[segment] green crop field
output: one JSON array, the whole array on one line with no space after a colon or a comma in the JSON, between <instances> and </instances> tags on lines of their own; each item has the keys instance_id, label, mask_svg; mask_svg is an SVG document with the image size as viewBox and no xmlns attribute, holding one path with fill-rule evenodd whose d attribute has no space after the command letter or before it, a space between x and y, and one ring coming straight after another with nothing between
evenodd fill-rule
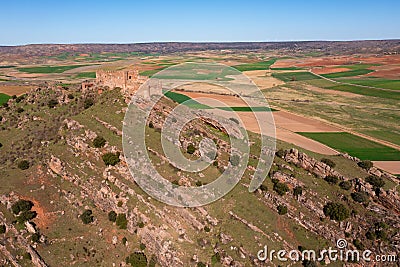
<instances>
[{"instance_id":1,"label":"green crop field","mask_svg":"<svg viewBox=\"0 0 400 267\"><path fill-rule=\"evenodd\" d=\"M271 68L271 70L304 70L304 68L296 67L279 67L275 68Z\"/></svg>"},{"instance_id":2,"label":"green crop field","mask_svg":"<svg viewBox=\"0 0 400 267\"><path fill-rule=\"evenodd\" d=\"M234 66L233 67L240 71L244 71L259 70L265 70L271 68L269 67L275 63L277 59L271 59L271 60L252 63L242 64Z\"/></svg>"},{"instance_id":3,"label":"green crop field","mask_svg":"<svg viewBox=\"0 0 400 267\"><path fill-rule=\"evenodd\" d=\"M400 80L394 80L377 78L359 79L350 79L345 78L341 79L337 80L344 83L349 83L358 85L369 86L373 87L380 88L395 90L400 90Z\"/></svg>"},{"instance_id":4,"label":"green crop field","mask_svg":"<svg viewBox=\"0 0 400 267\"><path fill-rule=\"evenodd\" d=\"M7 102L10 98L10 96L3 93L0 93L0 105L1 105Z\"/></svg>"},{"instance_id":5,"label":"green crop field","mask_svg":"<svg viewBox=\"0 0 400 267\"><path fill-rule=\"evenodd\" d=\"M94 72L83 72L78 74L74 77L77 78L96 78L96 73Z\"/></svg>"},{"instance_id":6,"label":"green crop field","mask_svg":"<svg viewBox=\"0 0 400 267\"><path fill-rule=\"evenodd\" d=\"M309 72L285 72L281 73L272 73L272 76L285 82L296 81L303 81L317 79L321 79L321 78Z\"/></svg>"},{"instance_id":7,"label":"green crop field","mask_svg":"<svg viewBox=\"0 0 400 267\"><path fill-rule=\"evenodd\" d=\"M359 158L363 160L376 160L391 161L400 160L400 151L390 147L377 143L355 135L349 133L343 132L326 132L322 133L308 132L299 132L298 134L317 141L335 149L341 152L344 152Z\"/></svg>"},{"instance_id":8,"label":"green crop field","mask_svg":"<svg viewBox=\"0 0 400 267\"><path fill-rule=\"evenodd\" d=\"M157 73L166 68L167 67L163 67L161 68L150 70L140 71L140 75L144 76L148 76L150 77Z\"/></svg>"},{"instance_id":9,"label":"green crop field","mask_svg":"<svg viewBox=\"0 0 400 267\"><path fill-rule=\"evenodd\" d=\"M65 71L80 67L88 66L90 65L69 65L65 66L46 66L34 67L18 68L18 70L22 72L33 73L62 73Z\"/></svg>"},{"instance_id":10,"label":"green crop field","mask_svg":"<svg viewBox=\"0 0 400 267\"><path fill-rule=\"evenodd\" d=\"M363 69L355 69L355 70L340 72L332 73L328 74L324 74L320 75L323 76L327 78L333 79L334 78L349 77L362 75L367 74L373 72L373 70Z\"/></svg>"},{"instance_id":11,"label":"green crop field","mask_svg":"<svg viewBox=\"0 0 400 267\"><path fill-rule=\"evenodd\" d=\"M5 66L0 66L0 69L7 68L11 68L16 66L12 65L3 65Z\"/></svg>"},{"instance_id":12,"label":"green crop field","mask_svg":"<svg viewBox=\"0 0 400 267\"><path fill-rule=\"evenodd\" d=\"M180 104L184 104L186 106L197 109L210 109L212 108L208 106L200 103L196 101L185 95L170 91L166 91L168 92L164 92L164 95L174 101Z\"/></svg>"},{"instance_id":13,"label":"green crop field","mask_svg":"<svg viewBox=\"0 0 400 267\"><path fill-rule=\"evenodd\" d=\"M337 85L329 87L326 87L326 89L330 89L335 90L349 92L353 93L367 96L371 96L389 99L394 99L399 100L400 98L400 90L399 92L391 91L387 91L379 89L361 87L354 85L355 86L350 85L342 84L341 85Z\"/></svg>"}]
</instances>

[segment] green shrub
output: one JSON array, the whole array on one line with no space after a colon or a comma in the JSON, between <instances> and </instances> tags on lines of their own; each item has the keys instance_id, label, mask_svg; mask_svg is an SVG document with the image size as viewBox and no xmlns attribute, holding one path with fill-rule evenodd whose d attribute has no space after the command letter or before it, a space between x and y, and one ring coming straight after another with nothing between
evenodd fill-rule
<instances>
[{"instance_id":1,"label":"green shrub","mask_svg":"<svg viewBox=\"0 0 400 267\"><path fill-rule=\"evenodd\" d=\"M0 227L0 234L4 234L6 231L6 225L5 224L1 224Z\"/></svg>"},{"instance_id":2,"label":"green shrub","mask_svg":"<svg viewBox=\"0 0 400 267\"><path fill-rule=\"evenodd\" d=\"M142 243L140 243L140 250L145 250L146 249L146 245Z\"/></svg>"},{"instance_id":3,"label":"green shrub","mask_svg":"<svg viewBox=\"0 0 400 267\"><path fill-rule=\"evenodd\" d=\"M91 98L86 98L84 101L84 108L87 109L94 105L94 100Z\"/></svg>"},{"instance_id":4,"label":"green shrub","mask_svg":"<svg viewBox=\"0 0 400 267\"><path fill-rule=\"evenodd\" d=\"M68 99L74 99L74 95L70 93L69 95L68 93Z\"/></svg>"},{"instance_id":5,"label":"green shrub","mask_svg":"<svg viewBox=\"0 0 400 267\"><path fill-rule=\"evenodd\" d=\"M108 213L108 217L109 221L114 222L116 222L117 217L117 213L115 211L111 211Z\"/></svg>"},{"instance_id":6,"label":"green shrub","mask_svg":"<svg viewBox=\"0 0 400 267\"><path fill-rule=\"evenodd\" d=\"M214 265L220 262L221 258L220 254L218 252L214 254L211 258L211 263Z\"/></svg>"},{"instance_id":7,"label":"green shrub","mask_svg":"<svg viewBox=\"0 0 400 267\"><path fill-rule=\"evenodd\" d=\"M369 201L369 197L368 193L364 192L355 192L351 193L351 196L354 201L361 203L367 203Z\"/></svg>"},{"instance_id":8,"label":"green shrub","mask_svg":"<svg viewBox=\"0 0 400 267\"><path fill-rule=\"evenodd\" d=\"M326 158L322 158L321 161L322 162L331 167L331 168L335 168L336 167L336 163L330 159Z\"/></svg>"},{"instance_id":9,"label":"green shrub","mask_svg":"<svg viewBox=\"0 0 400 267\"><path fill-rule=\"evenodd\" d=\"M285 155L285 151L282 149L278 149L280 150L276 151L275 155L280 158L283 158Z\"/></svg>"},{"instance_id":10,"label":"green shrub","mask_svg":"<svg viewBox=\"0 0 400 267\"><path fill-rule=\"evenodd\" d=\"M25 111L24 110L22 107L18 107L16 111L17 113L21 113Z\"/></svg>"},{"instance_id":11,"label":"green shrub","mask_svg":"<svg viewBox=\"0 0 400 267\"><path fill-rule=\"evenodd\" d=\"M58 105L58 101L56 99L52 99L48 101L47 106L52 109L53 108L57 105Z\"/></svg>"},{"instance_id":12,"label":"green shrub","mask_svg":"<svg viewBox=\"0 0 400 267\"><path fill-rule=\"evenodd\" d=\"M140 228L143 228L145 226L144 222L138 222L137 226Z\"/></svg>"},{"instance_id":13,"label":"green shrub","mask_svg":"<svg viewBox=\"0 0 400 267\"><path fill-rule=\"evenodd\" d=\"M85 210L80 216L80 218L84 224L88 224L93 222L94 220L94 218L92 214L92 211L88 209L89 210Z\"/></svg>"},{"instance_id":14,"label":"green shrub","mask_svg":"<svg viewBox=\"0 0 400 267\"><path fill-rule=\"evenodd\" d=\"M373 186L375 188L380 188L384 186L385 185L385 181L380 177L379 177L372 175L370 176L369 176L364 180Z\"/></svg>"},{"instance_id":15,"label":"green shrub","mask_svg":"<svg viewBox=\"0 0 400 267\"><path fill-rule=\"evenodd\" d=\"M303 190L301 186L296 186L293 191L293 195L297 197L297 196L302 195Z\"/></svg>"},{"instance_id":16,"label":"green shrub","mask_svg":"<svg viewBox=\"0 0 400 267\"><path fill-rule=\"evenodd\" d=\"M125 229L127 228L127 224L128 222L125 214L123 213L119 214L118 214L116 218L116 225L121 229Z\"/></svg>"},{"instance_id":17,"label":"green shrub","mask_svg":"<svg viewBox=\"0 0 400 267\"><path fill-rule=\"evenodd\" d=\"M126 263L132 265L130 266L139 267L147 267L147 259L146 255L142 252L135 252L131 254L126 258Z\"/></svg>"},{"instance_id":18,"label":"green shrub","mask_svg":"<svg viewBox=\"0 0 400 267\"><path fill-rule=\"evenodd\" d=\"M29 162L27 160L23 160L18 163L18 168L22 170L25 170L29 168L30 166Z\"/></svg>"},{"instance_id":19,"label":"green shrub","mask_svg":"<svg viewBox=\"0 0 400 267\"><path fill-rule=\"evenodd\" d=\"M370 230L370 231L367 232L365 236L366 236L366 238L370 240L374 240L376 239L376 235L375 232Z\"/></svg>"},{"instance_id":20,"label":"green shrub","mask_svg":"<svg viewBox=\"0 0 400 267\"><path fill-rule=\"evenodd\" d=\"M337 178L339 177L333 176L327 175L329 176L327 176L323 179L327 182L332 185L336 185L337 184L339 179Z\"/></svg>"},{"instance_id":21,"label":"green shrub","mask_svg":"<svg viewBox=\"0 0 400 267\"><path fill-rule=\"evenodd\" d=\"M22 211L18 217L17 216L17 221L22 224L23 223L27 221L29 221L33 219L37 216L37 213L34 211L28 210L26 211Z\"/></svg>"},{"instance_id":22,"label":"green shrub","mask_svg":"<svg viewBox=\"0 0 400 267\"><path fill-rule=\"evenodd\" d=\"M273 181L274 185L273 186L273 190L275 191L281 196L285 195L289 190L289 187L284 183L282 183L278 181L275 178Z\"/></svg>"},{"instance_id":23,"label":"green shrub","mask_svg":"<svg viewBox=\"0 0 400 267\"><path fill-rule=\"evenodd\" d=\"M207 267L207 265L206 264L202 262L198 262L197 265L197 267Z\"/></svg>"},{"instance_id":24,"label":"green shrub","mask_svg":"<svg viewBox=\"0 0 400 267\"><path fill-rule=\"evenodd\" d=\"M350 213L346 206L340 203L329 202L324 206L323 211L325 215L326 216L330 217L331 220L342 221L346 219L350 216Z\"/></svg>"},{"instance_id":25,"label":"green shrub","mask_svg":"<svg viewBox=\"0 0 400 267\"><path fill-rule=\"evenodd\" d=\"M368 160L365 160L358 162L358 166L368 171L370 169L373 167L373 162Z\"/></svg>"},{"instance_id":26,"label":"green shrub","mask_svg":"<svg viewBox=\"0 0 400 267\"><path fill-rule=\"evenodd\" d=\"M231 156L229 160L232 166L238 166L240 162L240 156L236 154L235 154Z\"/></svg>"},{"instance_id":27,"label":"green shrub","mask_svg":"<svg viewBox=\"0 0 400 267\"><path fill-rule=\"evenodd\" d=\"M194 145L190 143L187 148L187 153L190 154L195 154L193 153L197 150L196 149Z\"/></svg>"},{"instance_id":28,"label":"green shrub","mask_svg":"<svg viewBox=\"0 0 400 267\"><path fill-rule=\"evenodd\" d=\"M350 190L352 187L352 183L349 181L343 181L339 183L339 186L344 190Z\"/></svg>"},{"instance_id":29,"label":"green shrub","mask_svg":"<svg viewBox=\"0 0 400 267\"><path fill-rule=\"evenodd\" d=\"M11 207L12 212L16 215L17 215L21 212L28 211L30 211L33 206L34 206L33 202L29 201L30 200L25 200L21 199L14 203Z\"/></svg>"},{"instance_id":30,"label":"green shrub","mask_svg":"<svg viewBox=\"0 0 400 267\"><path fill-rule=\"evenodd\" d=\"M40 234L38 233L34 233L33 235L32 233L31 240L33 243L38 243L40 240Z\"/></svg>"},{"instance_id":31,"label":"green shrub","mask_svg":"<svg viewBox=\"0 0 400 267\"><path fill-rule=\"evenodd\" d=\"M261 184L259 188L260 190L264 192L268 191L268 187L266 185L262 184Z\"/></svg>"},{"instance_id":32,"label":"green shrub","mask_svg":"<svg viewBox=\"0 0 400 267\"><path fill-rule=\"evenodd\" d=\"M212 230L207 226L205 226L204 229L205 232L209 232Z\"/></svg>"},{"instance_id":33,"label":"green shrub","mask_svg":"<svg viewBox=\"0 0 400 267\"><path fill-rule=\"evenodd\" d=\"M279 205L277 206L278 214L281 215L285 215L288 211L287 206L285 205Z\"/></svg>"},{"instance_id":34,"label":"green shrub","mask_svg":"<svg viewBox=\"0 0 400 267\"><path fill-rule=\"evenodd\" d=\"M364 248L364 246L360 240L356 239L354 239L353 242L354 246L359 250L363 250Z\"/></svg>"},{"instance_id":35,"label":"green shrub","mask_svg":"<svg viewBox=\"0 0 400 267\"><path fill-rule=\"evenodd\" d=\"M106 165L109 166L109 165L114 166L118 163L120 162L119 155L120 157L120 152L114 153L109 152L109 153L104 154L102 157L103 160Z\"/></svg>"},{"instance_id":36,"label":"green shrub","mask_svg":"<svg viewBox=\"0 0 400 267\"><path fill-rule=\"evenodd\" d=\"M26 260L31 260L32 258L30 253L26 252L23 254L23 258Z\"/></svg>"},{"instance_id":37,"label":"green shrub","mask_svg":"<svg viewBox=\"0 0 400 267\"><path fill-rule=\"evenodd\" d=\"M102 137L101 136L97 136L93 141L93 145L95 148L99 148L104 147L105 143L106 145L106 140Z\"/></svg>"},{"instance_id":38,"label":"green shrub","mask_svg":"<svg viewBox=\"0 0 400 267\"><path fill-rule=\"evenodd\" d=\"M126 245L127 241L127 238L125 237L123 237L122 240L123 245Z\"/></svg>"}]
</instances>

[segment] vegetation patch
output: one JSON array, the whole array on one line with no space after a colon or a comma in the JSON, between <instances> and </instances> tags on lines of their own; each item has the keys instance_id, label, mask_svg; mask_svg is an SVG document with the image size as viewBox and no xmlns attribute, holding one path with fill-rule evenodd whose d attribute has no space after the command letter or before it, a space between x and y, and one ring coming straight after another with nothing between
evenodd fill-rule
<instances>
[{"instance_id":1,"label":"vegetation patch","mask_svg":"<svg viewBox=\"0 0 400 267\"><path fill-rule=\"evenodd\" d=\"M179 104L183 104L191 108L200 109L211 109L211 107L200 103L196 101L185 95L170 91L164 93L165 96L178 103Z\"/></svg>"},{"instance_id":2,"label":"vegetation patch","mask_svg":"<svg viewBox=\"0 0 400 267\"><path fill-rule=\"evenodd\" d=\"M273 65L276 61L277 59L275 58L267 61L262 61L254 63L240 64L241 65L232 66L236 69L240 71L245 71L260 70L264 70L269 69L271 65Z\"/></svg>"},{"instance_id":3,"label":"vegetation patch","mask_svg":"<svg viewBox=\"0 0 400 267\"><path fill-rule=\"evenodd\" d=\"M91 66L89 65L68 65L66 66L47 66L33 67L17 68L19 71L29 73L62 73L68 70L70 70L76 68L87 66Z\"/></svg>"},{"instance_id":4,"label":"vegetation patch","mask_svg":"<svg viewBox=\"0 0 400 267\"><path fill-rule=\"evenodd\" d=\"M77 78L96 78L96 73L94 72L82 72L78 74L74 77Z\"/></svg>"},{"instance_id":5,"label":"vegetation patch","mask_svg":"<svg viewBox=\"0 0 400 267\"><path fill-rule=\"evenodd\" d=\"M0 105L4 105L3 104L8 102L8 100L12 97L8 95L3 93L0 93Z\"/></svg>"},{"instance_id":6,"label":"vegetation patch","mask_svg":"<svg viewBox=\"0 0 400 267\"><path fill-rule=\"evenodd\" d=\"M285 82L298 81L304 81L308 80L321 79L321 78L317 76L310 72L284 72L282 73L272 73L272 76Z\"/></svg>"},{"instance_id":7,"label":"vegetation patch","mask_svg":"<svg viewBox=\"0 0 400 267\"><path fill-rule=\"evenodd\" d=\"M400 160L400 151L390 147L377 143L355 135L349 133L341 132L318 133L312 132L301 132L297 134L299 134L306 137L322 143L339 151L346 153L364 160L389 161L393 161Z\"/></svg>"},{"instance_id":8,"label":"vegetation patch","mask_svg":"<svg viewBox=\"0 0 400 267\"><path fill-rule=\"evenodd\" d=\"M373 72L373 70L363 69L355 69L355 70L340 72L325 74L321 74L321 76L332 79L336 78L349 77L363 75Z\"/></svg>"}]
</instances>

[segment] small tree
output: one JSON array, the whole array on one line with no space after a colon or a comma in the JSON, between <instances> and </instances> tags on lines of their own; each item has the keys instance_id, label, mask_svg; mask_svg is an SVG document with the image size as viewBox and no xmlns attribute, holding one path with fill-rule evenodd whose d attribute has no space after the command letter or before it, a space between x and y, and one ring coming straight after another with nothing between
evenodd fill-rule
<instances>
[{"instance_id":1,"label":"small tree","mask_svg":"<svg viewBox=\"0 0 400 267\"><path fill-rule=\"evenodd\" d=\"M361 203L367 203L369 201L369 197L368 193L364 192L355 192L351 193L351 196L354 201Z\"/></svg>"},{"instance_id":2,"label":"small tree","mask_svg":"<svg viewBox=\"0 0 400 267\"><path fill-rule=\"evenodd\" d=\"M116 225L121 229L125 229L127 228L127 224L128 222L125 214L123 213L119 214L118 214L116 218Z\"/></svg>"},{"instance_id":3,"label":"small tree","mask_svg":"<svg viewBox=\"0 0 400 267\"><path fill-rule=\"evenodd\" d=\"M293 191L293 195L297 197L297 196L302 195L303 190L301 186L296 186Z\"/></svg>"},{"instance_id":4,"label":"small tree","mask_svg":"<svg viewBox=\"0 0 400 267\"><path fill-rule=\"evenodd\" d=\"M323 211L325 215L326 216L330 217L331 220L342 221L346 219L350 216L350 213L346 206L340 203L329 202L324 206Z\"/></svg>"},{"instance_id":5,"label":"small tree","mask_svg":"<svg viewBox=\"0 0 400 267\"><path fill-rule=\"evenodd\" d=\"M277 206L278 214L280 215L284 215L286 214L288 210L287 211L287 206L285 205L279 205Z\"/></svg>"},{"instance_id":6,"label":"small tree","mask_svg":"<svg viewBox=\"0 0 400 267\"><path fill-rule=\"evenodd\" d=\"M37 216L37 213L34 211L29 210L21 212L19 216L17 217L17 221L22 224L23 223L26 221L29 221L33 219Z\"/></svg>"},{"instance_id":7,"label":"small tree","mask_svg":"<svg viewBox=\"0 0 400 267\"><path fill-rule=\"evenodd\" d=\"M146 255L142 252L135 252L131 254L126 258L126 263L132 265L130 266L139 267L147 267L147 259Z\"/></svg>"},{"instance_id":8,"label":"small tree","mask_svg":"<svg viewBox=\"0 0 400 267\"><path fill-rule=\"evenodd\" d=\"M229 160L232 166L238 166L240 162L240 156L236 154L235 154L231 156Z\"/></svg>"},{"instance_id":9,"label":"small tree","mask_svg":"<svg viewBox=\"0 0 400 267\"><path fill-rule=\"evenodd\" d=\"M359 162L358 161L358 166L368 171L369 170L373 167L373 162L372 162L368 160L364 160Z\"/></svg>"},{"instance_id":10,"label":"small tree","mask_svg":"<svg viewBox=\"0 0 400 267\"><path fill-rule=\"evenodd\" d=\"M51 107L51 109L55 107L58 103L59 102L55 99L50 99L52 100L49 100L47 104L50 109Z\"/></svg>"},{"instance_id":11,"label":"small tree","mask_svg":"<svg viewBox=\"0 0 400 267\"><path fill-rule=\"evenodd\" d=\"M86 98L84 101L84 108L87 109L94 105L94 100L91 98Z\"/></svg>"},{"instance_id":12,"label":"small tree","mask_svg":"<svg viewBox=\"0 0 400 267\"><path fill-rule=\"evenodd\" d=\"M115 211L111 211L108 213L108 217L109 221L114 222L116 222L117 217L117 213Z\"/></svg>"},{"instance_id":13,"label":"small tree","mask_svg":"<svg viewBox=\"0 0 400 267\"><path fill-rule=\"evenodd\" d=\"M352 187L352 183L349 181L343 181L339 183L339 186L344 190L350 190Z\"/></svg>"},{"instance_id":14,"label":"small tree","mask_svg":"<svg viewBox=\"0 0 400 267\"><path fill-rule=\"evenodd\" d=\"M30 211L33 206L34 206L33 202L29 201L30 200L25 200L21 199L14 203L11 207L12 212L16 215L17 215L21 212L28 211Z\"/></svg>"},{"instance_id":15,"label":"small tree","mask_svg":"<svg viewBox=\"0 0 400 267\"><path fill-rule=\"evenodd\" d=\"M285 151L282 149L278 149L280 150L276 151L275 155L280 158L283 158L285 155Z\"/></svg>"},{"instance_id":16,"label":"small tree","mask_svg":"<svg viewBox=\"0 0 400 267\"><path fill-rule=\"evenodd\" d=\"M105 147L103 146L106 144L106 140L102 137L101 136L97 136L93 141L93 146L97 148Z\"/></svg>"},{"instance_id":17,"label":"small tree","mask_svg":"<svg viewBox=\"0 0 400 267\"><path fill-rule=\"evenodd\" d=\"M25 170L29 168L30 166L29 162L26 160L21 160L18 164L18 168L22 170Z\"/></svg>"},{"instance_id":18,"label":"small tree","mask_svg":"<svg viewBox=\"0 0 400 267\"><path fill-rule=\"evenodd\" d=\"M5 224L1 224L0 227L0 234L4 234L6 231L6 225Z\"/></svg>"},{"instance_id":19,"label":"small tree","mask_svg":"<svg viewBox=\"0 0 400 267\"><path fill-rule=\"evenodd\" d=\"M289 190L289 187L284 183L279 182L278 180L274 179L273 181L274 185L273 186L273 190L275 191L281 196L285 195Z\"/></svg>"},{"instance_id":20,"label":"small tree","mask_svg":"<svg viewBox=\"0 0 400 267\"><path fill-rule=\"evenodd\" d=\"M102 157L103 160L106 165L109 166L109 165L114 166L118 163L120 162L119 155L120 157L120 152L114 153L109 152L109 153L104 154Z\"/></svg>"},{"instance_id":21,"label":"small tree","mask_svg":"<svg viewBox=\"0 0 400 267\"><path fill-rule=\"evenodd\" d=\"M94 220L94 218L92 214L92 211L88 209L89 210L85 210L80 216L81 219L84 224L88 224L93 222Z\"/></svg>"},{"instance_id":22,"label":"small tree","mask_svg":"<svg viewBox=\"0 0 400 267\"><path fill-rule=\"evenodd\" d=\"M335 168L336 164L335 162L330 159L326 158L322 158L321 161L322 162L331 167L331 168Z\"/></svg>"},{"instance_id":23,"label":"small tree","mask_svg":"<svg viewBox=\"0 0 400 267\"><path fill-rule=\"evenodd\" d=\"M365 179L366 181L367 182L372 185L375 189L377 188L381 188L385 185L385 181L380 177L372 175L370 176L369 176Z\"/></svg>"},{"instance_id":24,"label":"small tree","mask_svg":"<svg viewBox=\"0 0 400 267\"><path fill-rule=\"evenodd\" d=\"M190 143L187 148L187 153L190 154L194 154L194 153L196 150L195 146L191 143Z\"/></svg>"},{"instance_id":25,"label":"small tree","mask_svg":"<svg viewBox=\"0 0 400 267\"><path fill-rule=\"evenodd\" d=\"M324 180L327 182L332 185L336 185L337 184L339 179L337 178L339 177L329 175L327 176L326 176Z\"/></svg>"}]
</instances>

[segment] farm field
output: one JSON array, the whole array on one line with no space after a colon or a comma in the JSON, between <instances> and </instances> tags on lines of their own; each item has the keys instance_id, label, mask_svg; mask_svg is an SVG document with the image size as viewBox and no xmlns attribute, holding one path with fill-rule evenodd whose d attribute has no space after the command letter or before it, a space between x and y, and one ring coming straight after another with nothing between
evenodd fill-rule
<instances>
[{"instance_id":1,"label":"farm field","mask_svg":"<svg viewBox=\"0 0 400 267\"><path fill-rule=\"evenodd\" d=\"M351 155L359 158L363 160L386 161L400 161L400 151L377 143L349 133L341 132L335 132L329 133L323 132L319 133L303 132L297 132L301 135L317 141L327 145L344 153L347 153Z\"/></svg>"},{"instance_id":2,"label":"farm field","mask_svg":"<svg viewBox=\"0 0 400 267\"><path fill-rule=\"evenodd\" d=\"M47 66L31 67L27 67L17 68L19 71L29 73L62 73L68 70L81 67L90 66L88 65L69 65L65 66Z\"/></svg>"},{"instance_id":3,"label":"farm field","mask_svg":"<svg viewBox=\"0 0 400 267\"><path fill-rule=\"evenodd\" d=\"M3 93L0 93L0 105L3 105L4 103L8 103L7 102L10 98L10 96Z\"/></svg>"}]
</instances>

